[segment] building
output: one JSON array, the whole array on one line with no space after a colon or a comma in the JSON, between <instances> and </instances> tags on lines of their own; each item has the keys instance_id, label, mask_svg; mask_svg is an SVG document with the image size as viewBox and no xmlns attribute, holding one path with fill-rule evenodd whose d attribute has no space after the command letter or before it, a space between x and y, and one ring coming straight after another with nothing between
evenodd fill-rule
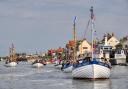
<instances>
[{"instance_id":1,"label":"building","mask_svg":"<svg viewBox=\"0 0 128 89\"><path fill-rule=\"evenodd\" d=\"M90 53L92 50L91 44L85 39L78 41L77 50L78 48L77 53L77 55L82 55L86 53Z\"/></svg>"},{"instance_id":2,"label":"building","mask_svg":"<svg viewBox=\"0 0 128 89\"><path fill-rule=\"evenodd\" d=\"M110 53L112 49L112 47L109 43L108 41L108 37L106 36L104 36L104 43L102 43L102 44L98 46L99 50L99 51L98 55L99 54L98 58L103 58L101 57L106 58L110 58Z\"/></svg>"},{"instance_id":3,"label":"building","mask_svg":"<svg viewBox=\"0 0 128 89\"><path fill-rule=\"evenodd\" d=\"M124 37L121 39L120 40L120 44L123 49L128 49L128 36Z\"/></svg>"},{"instance_id":4,"label":"building","mask_svg":"<svg viewBox=\"0 0 128 89\"><path fill-rule=\"evenodd\" d=\"M120 43L120 41L115 37L113 33L111 34L113 35L107 36L108 40L107 38L107 44L110 46L112 46L112 49L116 49L116 45Z\"/></svg>"}]
</instances>

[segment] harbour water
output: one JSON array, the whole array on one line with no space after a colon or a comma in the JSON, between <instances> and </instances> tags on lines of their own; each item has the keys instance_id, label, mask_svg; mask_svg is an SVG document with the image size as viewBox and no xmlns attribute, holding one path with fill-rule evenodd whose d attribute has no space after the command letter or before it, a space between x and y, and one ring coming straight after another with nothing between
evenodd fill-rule
<instances>
[{"instance_id":1,"label":"harbour water","mask_svg":"<svg viewBox=\"0 0 128 89\"><path fill-rule=\"evenodd\" d=\"M128 66L113 66L112 71L111 69L111 74L110 79L98 80L91 80L85 79L81 80L77 79L72 79L71 73L64 73L60 71L62 70L56 69L52 64L44 66L44 68L38 68L40 69L32 68L31 64L30 64L26 62L19 63L18 66L13 68L9 67L5 67L3 62L0 62L0 89L127 89L128 87Z\"/></svg>"}]
</instances>

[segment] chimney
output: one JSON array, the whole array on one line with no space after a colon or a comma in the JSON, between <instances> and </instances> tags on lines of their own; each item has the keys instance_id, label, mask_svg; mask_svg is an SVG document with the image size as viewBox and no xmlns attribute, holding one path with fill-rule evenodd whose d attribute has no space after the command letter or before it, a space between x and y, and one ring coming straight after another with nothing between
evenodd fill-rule
<instances>
[{"instance_id":1,"label":"chimney","mask_svg":"<svg viewBox=\"0 0 128 89\"><path fill-rule=\"evenodd\" d=\"M105 36L105 41L104 45L107 46L108 45L107 42L107 36Z\"/></svg>"}]
</instances>

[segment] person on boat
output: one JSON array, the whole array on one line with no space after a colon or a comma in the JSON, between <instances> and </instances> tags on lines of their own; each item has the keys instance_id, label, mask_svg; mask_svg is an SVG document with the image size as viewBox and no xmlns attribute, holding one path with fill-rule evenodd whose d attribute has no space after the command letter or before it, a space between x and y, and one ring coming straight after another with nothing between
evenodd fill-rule
<instances>
[{"instance_id":1,"label":"person on boat","mask_svg":"<svg viewBox=\"0 0 128 89\"><path fill-rule=\"evenodd\" d=\"M61 61L63 60L59 59L59 65L63 62Z\"/></svg>"},{"instance_id":2,"label":"person on boat","mask_svg":"<svg viewBox=\"0 0 128 89\"><path fill-rule=\"evenodd\" d=\"M71 58L70 63L73 64L74 64L74 62Z\"/></svg>"},{"instance_id":3,"label":"person on boat","mask_svg":"<svg viewBox=\"0 0 128 89\"><path fill-rule=\"evenodd\" d=\"M103 57L102 56L100 61L103 62L105 61L105 58Z\"/></svg>"},{"instance_id":4,"label":"person on boat","mask_svg":"<svg viewBox=\"0 0 128 89\"><path fill-rule=\"evenodd\" d=\"M106 58L104 58L104 63L108 64L108 62Z\"/></svg>"},{"instance_id":5,"label":"person on boat","mask_svg":"<svg viewBox=\"0 0 128 89\"><path fill-rule=\"evenodd\" d=\"M58 66L59 64L59 60L57 58L55 61L55 65L53 66Z\"/></svg>"},{"instance_id":6,"label":"person on boat","mask_svg":"<svg viewBox=\"0 0 128 89\"><path fill-rule=\"evenodd\" d=\"M66 60L64 60L63 59L62 64L61 70L63 71L64 65L66 64Z\"/></svg>"},{"instance_id":7,"label":"person on boat","mask_svg":"<svg viewBox=\"0 0 128 89\"><path fill-rule=\"evenodd\" d=\"M5 64L8 64L9 62L9 58L8 56L5 62Z\"/></svg>"},{"instance_id":8,"label":"person on boat","mask_svg":"<svg viewBox=\"0 0 128 89\"><path fill-rule=\"evenodd\" d=\"M80 64L79 61L80 60L75 60L73 66L76 67Z\"/></svg>"},{"instance_id":9,"label":"person on boat","mask_svg":"<svg viewBox=\"0 0 128 89\"><path fill-rule=\"evenodd\" d=\"M109 65L108 66L109 68L113 68L111 66L111 64L105 57L104 59L104 63Z\"/></svg>"},{"instance_id":10,"label":"person on boat","mask_svg":"<svg viewBox=\"0 0 128 89\"><path fill-rule=\"evenodd\" d=\"M9 60L7 60L6 59L5 64L8 64L9 62Z\"/></svg>"},{"instance_id":11,"label":"person on boat","mask_svg":"<svg viewBox=\"0 0 128 89\"><path fill-rule=\"evenodd\" d=\"M47 64L45 59L43 59L42 62L43 65L46 65Z\"/></svg>"},{"instance_id":12,"label":"person on boat","mask_svg":"<svg viewBox=\"0 0 128 89\"><path fill-rule=\"evenodd\" d=\"M70 65L70 61L68 60L66 63L67 66Z\"/></svg>"}]
</instances>

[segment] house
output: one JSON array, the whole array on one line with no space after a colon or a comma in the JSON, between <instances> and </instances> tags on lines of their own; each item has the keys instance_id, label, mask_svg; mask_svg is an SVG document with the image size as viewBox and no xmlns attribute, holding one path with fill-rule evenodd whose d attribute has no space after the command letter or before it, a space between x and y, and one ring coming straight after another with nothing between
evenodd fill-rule
<instances>
[{"instance_id":1,"label":"house","mask_svg":"<svg viewBox=\"0 0 128 89\"><path fill-rule=\"evenodd\" d=\"M122 37L124 38L120 39L120 43L121 43L123 49L128 49L128 36L125 36L127 37Z\"/></svg>"},{"instance_id":2,"label":"house","mask_svg":"<svg viewBox=\"0 0 128 89\"><path fill-rule=\"evenodd\" d=\"M112 46L112 49L116 49L116 45L120 43L118 39L115 37L113 33L112 33L111 37L108 38L107 43L109 46Z\"/></svg>"},{"instance_id":3,"label":"house","mask_svg":"<svg viewBox=\"0 0 128 89\"><path fill-rule=\"evenodd\" d=\"M122 42L121 44L116 37L115 38L114 34L110 35L111 34L108 34L104 36L104 45L102 46L100 46L100 52L99 56L100 58L103 57L113 60L113 63L112 64L126 63L126 56L124 52L124 50L122 50L122 44L121 46Z\"/></svg>"},{"instance_id":4,"label":"house","mask_svg":"<svg viewBox=\"0 0 128 89\"><path fill-rule=\"evenodd\" d=\"M83 55L83 54L91 52L92 50L91 44L85 39L78 41L77 50L78 48L77 52L77 55Z\"/></svg>"},{"instance_id":5,"label":"house","mask_svg":"<svg viewBox=\"0 0 128 89\"><path fill-rule=\"evenodd\" d=\"M76 42L76 46L75 43L73 40L70 40L66 45L66 52L67 56L73 57L74 53L73 53L75 45L76 47L76 54L77 56L81 55L85 55L83 54L91 52L91 44L85 39L81 40L79 40Z\"/></svg>"}]
</instances>

